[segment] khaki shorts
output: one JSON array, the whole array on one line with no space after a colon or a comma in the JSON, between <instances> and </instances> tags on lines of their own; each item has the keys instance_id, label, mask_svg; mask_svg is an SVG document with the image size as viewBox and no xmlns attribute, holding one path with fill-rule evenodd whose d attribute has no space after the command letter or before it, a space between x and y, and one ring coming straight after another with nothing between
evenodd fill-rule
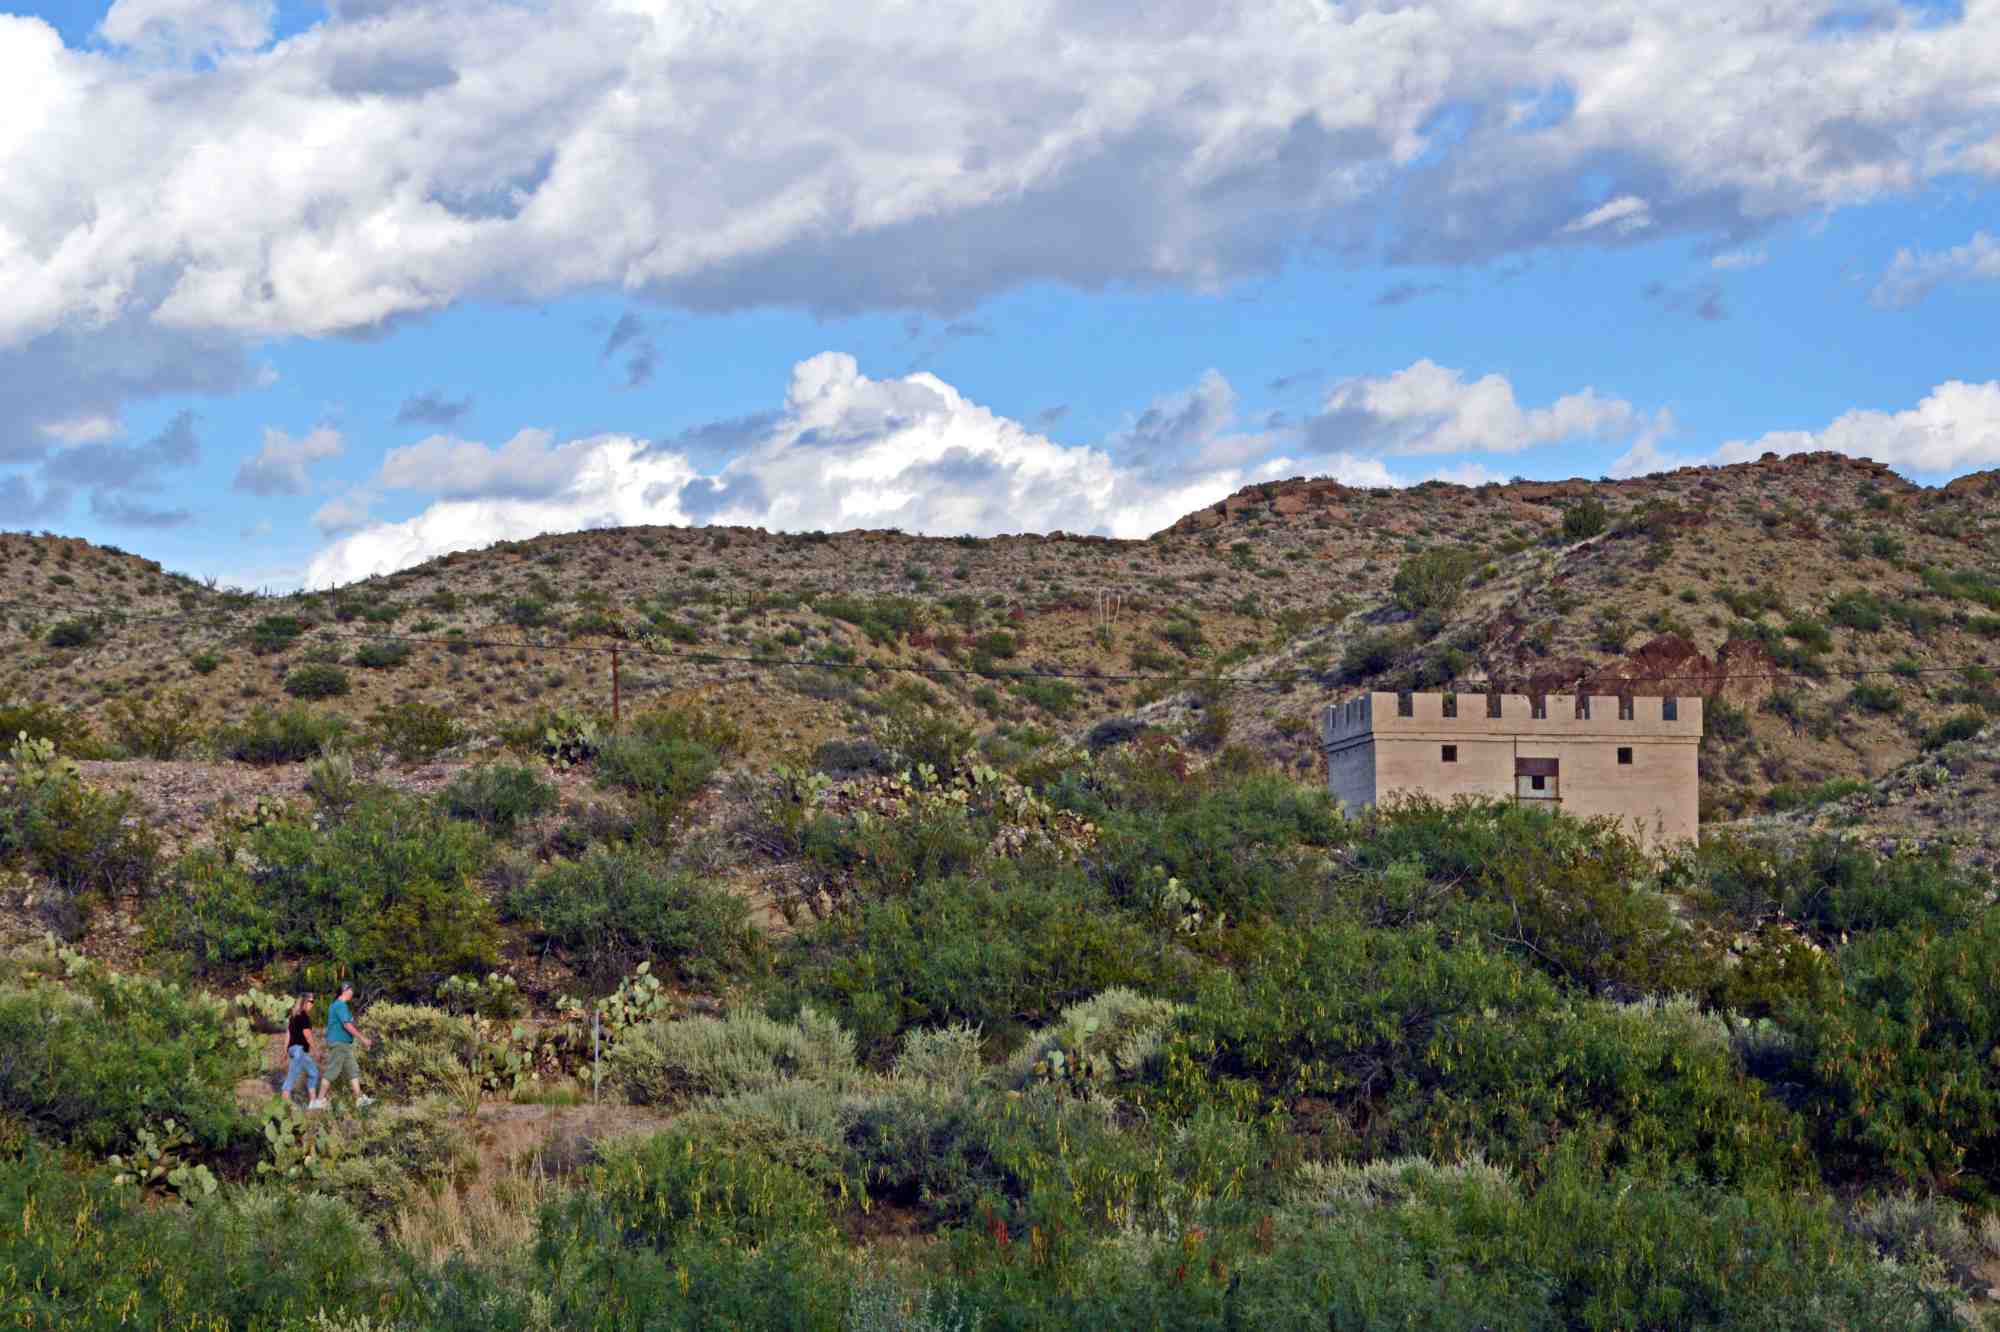
<instances>
[{"instance_id":1,"label":"khaki shorts","mask_svg":"<svg viewBox=\"0 0 2000 1332\"><path fill-rule=\"evenodd\" d=\"M360 1075L356 1048L353 1042L329 1042L323 1045L322 1074L328 1083L357 1080Z\"/></svg>"}]
</instances>

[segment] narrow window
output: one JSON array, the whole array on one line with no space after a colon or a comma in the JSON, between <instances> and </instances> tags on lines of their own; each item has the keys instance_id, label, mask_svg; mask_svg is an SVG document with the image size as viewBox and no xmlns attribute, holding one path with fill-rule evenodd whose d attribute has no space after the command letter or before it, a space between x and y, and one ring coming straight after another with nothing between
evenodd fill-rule
<instances>
[{"instance_id":1,"label":"narrow window","mask_svg":"<svg viewBox=\"0 0 2000 1332\"><path fill-rule=\"evenodd\" d=\"M1496 719L1502 717L1502 702L1500 693L1495 692L1487 694L1487 718Z\"/></svg>"},{"instance_id":2,"label":"narrow window","mask_svg":"<svg viewBox=\"0 0 2000 1332\"><path fill-rule=\"evenodd\" d=\"M1629 747L1618 747L1617 752L1617 764L1627 766L1633 764L1633 749Z\"/></svg>"},{"instance_id":3,"label":"narrow window","mask_svg":"<svg viewBox=\"0 0 2000 1332\"><path fill-rule=\"evenodd\" d=\"M1662 719L1669 722L1677 720L1677 697L1666 697L1662 703Z\"/></svg>"},{"instance_id":4,"label":"narrow window","mask_svg":"<svg viewBox=\"0 0 2000 1332\"><path fill-rule=\"evenodd\" d=\"M1457 763L1457 747L1453 745L1442 745L1441 750L1441 762L1446 763Z\"/></svg>"},{"instance_id":5,"label":"narrow window","mask_svg":"<svg viewBox=\"0 0 2000 1332\"><path fill-rule=\"evenodd\" d=\"M1442 700L1442 717L1454 720L1458 715L1457 708L1457 697L1456 692L1444 694Z\"/></svg>"},{"instance_id":6,"label":"narrow window","mask_svg":"<svg viewBox=\"0 0 2000 1332\"><path fill-rule=\"evenodd\" d=\"M1622 695L1619 699L1619 721L1629 721L1634 719L1634 702L1632 697L1628 695Z\"/></svg>"},{"instance_id":7,"label":"narrow window","mask_svg":"<svg viewBox=\"0 0 2000 1332\"><path fill-rule=\"evenodd\" d=\"M1590 720L1590 713L1589 696L1580 694L1575 699L1575 720Z\"/></svg>"},{"instance_id":8,"label":"narrow window","mask_svg":"<svg viewBox=\"0 0 2000 1332\"><path fill-rule=\"evenodd\" d=\"M1537 775L1531 777L1531 789L1535 791L1545 791L1547 778L1543 776Z\"/></svg>"},{"instance_id":9,"label":"narrow window","mask_svg":"<svg viewBox=\"0 0 2000 1332\"><path fill-rule=\"evenodd\" d=\"M1402 717L1413 717L1413 696L1409 691L1398 692L1397 705L1397 716Z\"/></svg>"},{"instance_id":10,"label":"narrow window","mask_svg":"<svg viewBox=\"0 0 2000 1332\"><path fill-rule=\"evenodd\" d=\"M1547 711L1546 696L1537 694L1531 698L1531 719L1541 720L1547 718Z\"/></svg>"}]
</instances>

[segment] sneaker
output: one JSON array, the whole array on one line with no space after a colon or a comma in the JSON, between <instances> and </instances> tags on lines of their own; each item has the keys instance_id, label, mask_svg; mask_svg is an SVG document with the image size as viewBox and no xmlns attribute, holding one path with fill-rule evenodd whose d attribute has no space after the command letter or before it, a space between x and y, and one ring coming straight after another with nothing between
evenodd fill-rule
<instances>
[{"instance_id":1,"label":"sneaker","mask_svg":"<svg viewBox=\"0 0 2000 1332\"><path fill-rule=\"evenodd\" d=\"M355 1104L356 1108L363 1108L375 1103L375 1098L365 1095L358 1095L355 1100Z\"/></svg>"},{"instance_id":2,"label":"sneaker","mask_svg":"<svg viewBox=\"0 0 2000 1332\"><path fill-rule=\"evenodd\" d=\"M323 1111L328 1108L328 1102L324 1099L314 1099L309 1101L305 1108L308 1112Z\"/></svg>"}]
</instances>

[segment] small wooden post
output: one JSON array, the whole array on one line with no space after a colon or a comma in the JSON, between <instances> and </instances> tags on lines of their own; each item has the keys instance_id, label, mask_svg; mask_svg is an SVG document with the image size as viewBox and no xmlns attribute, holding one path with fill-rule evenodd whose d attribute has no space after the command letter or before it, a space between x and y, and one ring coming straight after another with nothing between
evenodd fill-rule
<instances>
[{"instance_id":1,"label":"small wooden post","mask_svg":"<svg viewBox=\"0 0 2000 1332\"><path fill-rule=\"evenodd\" d=\"M620 650L616 645L611 648L613 721L614 731L620 725L621 702L620 673Z\"/></svg>"},{"instance_id":2,"label":"small wooden post","mask_svg":"<svg viewBox=\"0 0 2000 1332\"><path fill-rule=\"evenodd\" d=\"M600 1070L600 1015L598 1010L593 1007L592 1014L593 1076L592 1083L592 1100L594 1105L598 1102L601 1077Z\"/></svg>"}]
</instances>

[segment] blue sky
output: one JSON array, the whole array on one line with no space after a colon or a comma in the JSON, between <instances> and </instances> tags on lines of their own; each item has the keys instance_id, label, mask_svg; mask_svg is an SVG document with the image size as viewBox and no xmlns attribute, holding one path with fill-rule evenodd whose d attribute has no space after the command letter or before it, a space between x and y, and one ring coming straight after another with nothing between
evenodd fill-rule
<instances>
[{"instance_id":1,"label":"blue sky","mask_svg":"<svg viewBox=\"0 0 2000 1332\"><path fill-rule=\"evenodd\" d=\"M662 5L640 0L285 0L119 0L0 11L0 81L26 110L0 142L0 526L78 533L243 585L320 585L535 531L636 521L986 532L1061 529L1142 535L1239 486L1271 476L1329 474L1359 483L1618 474L1816 446L1872 455L1925 482L2000 465L2000 2L1955 4L1640 3L1160 4L1137 23L1123 6Z\"/></svg>"}]
</instances>

